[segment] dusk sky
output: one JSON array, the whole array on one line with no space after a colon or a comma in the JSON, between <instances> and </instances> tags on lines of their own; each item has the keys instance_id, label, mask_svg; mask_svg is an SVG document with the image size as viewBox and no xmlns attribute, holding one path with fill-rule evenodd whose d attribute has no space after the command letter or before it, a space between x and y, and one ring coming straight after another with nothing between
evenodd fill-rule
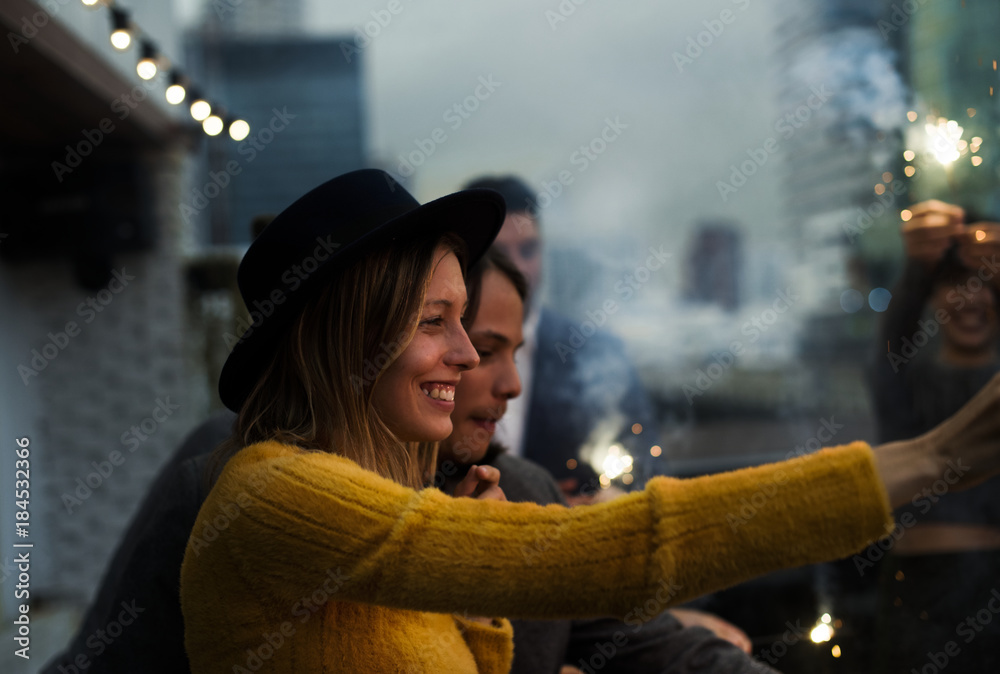
<instances>
[{"instance_id":1,"label":"dusk sky","mask_svg":"<svg viewBox=\"0 0 1000 674\"><path fill-rule=\"evenodd\" d=\"M755 231L772 230L780 212L781 167L774 161L724 204L715 183L728 177L730 164L746 159L746 149L759 147L772 135L779 115L772 72L776 27L771 3L753 0L670 3L643 1L620 5L598 0L584 2L517 0L501 3L469 3L407 0L331 3L314 0L306 3L306 23L311 33L352 36L374 21L373 11L391 19L361 52L368 98L369 138L373 158L398 173L399 155L420 152L415 139L432 149L410 185L422 201L453 191L471 176L485 172L512 172L523 176L538 190L565 170L573 181L542 215L552 237L576 237L581 231L606 234L625 226L662 243L664 233L684 233L696 218L719 215L739 219ZM496 83L473 111L453 109L475 94L481 78ZM600 155L573 154L602 134L612 139ZM700 54L688 44L700 35L705 46ZM675 53L686 57L689 48L696 58L679 64Z\"/></svg>"}]
</instances>

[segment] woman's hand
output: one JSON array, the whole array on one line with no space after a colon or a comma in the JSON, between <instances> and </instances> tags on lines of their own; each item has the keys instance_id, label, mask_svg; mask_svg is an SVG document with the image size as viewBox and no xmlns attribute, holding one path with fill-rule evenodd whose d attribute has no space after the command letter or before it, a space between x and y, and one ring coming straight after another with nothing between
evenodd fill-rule
<instances>
[{"instance_id":1,"label":"woman's hand","mask_svg":"<svg viewBox=\"0 0 1000 674\"><path fill-rule=\"evenodd\" d=\"M961 207L936 200L928 200L916 204L910 208L912 215L910 220L902 224L901 231L907 256L920 262L926 269L931 270L938 264L952 244L955 237L964 231L964 211Z\"/></svg>"},{"instance_id":2,"label":"woman's hand","mask_svg":"<svg viewBox=\"0 0 1000 674\"><path fill-rule=\"evenodd\" d=\"M888 443L875 448L876 464L889 496L890 506L895 507L902 506L943 480L943 488L956 491L970 487L1000 473L1000 373L998 373L970 401L951 417L927 433L915 439Z\"/></svg>"},{"instance_id":3,"label":"woman's hand","mask_svg":"<svg viewBox=\"0 0 1000 674\"><path fill-rule=\"evenodd\" d=\"M921 437L931 444L936 450L936 457L940 474L944 474L947 469L961 473L960 489L970 487L1000 473L1000 373L998 373L967 403L951 417Z\"/></svg>"},{"instance_id":4,"label":"woman's hand","mask_svg":"<svg viewBox=\"0 0 1000 674\"><path fill-rule=\"evenodd\" d=\"M996 255L1000 255L1000 223L984 221L970 223L965 230L956 237L958 244L958 255L963 265L970 271L970 275L978 272L983 279L992 281L995 288L1000 287L1000 277L994 272Z\"/></svg>"}]
</instances>

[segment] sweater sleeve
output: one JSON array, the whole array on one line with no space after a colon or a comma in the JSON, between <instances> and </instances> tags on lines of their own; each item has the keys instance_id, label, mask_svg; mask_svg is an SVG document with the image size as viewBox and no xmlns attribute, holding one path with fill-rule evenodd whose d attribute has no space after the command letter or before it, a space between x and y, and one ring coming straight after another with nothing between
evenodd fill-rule
<instances>
[{"instance_id":1,"label":"sweater sleeve","mask_svg":"<svg viewBox=\"0 0 1000 674\"><path fill-rule=\"evenodd\" d=\"M697 479L654 478L645 489L605 504L574 508L449 497L434 489L414 491L363 469L344 457L268 443L245 448L230 461L199 516L184 565L197 564L199 532L222 513L229 513L218 541L249 587L285 607L314 591L317 579L334 572L345 581L338 584L338 598L412 610L510 617L547 618L622 615L653 600L662 608L770 571L845 556L882 534L891 523L886 495L875 470L874 455L864 442L827 450L783 462Z\"/></svg>"},{"instance_id":2,"label":"sweater sleeve","mask_svg":"<svg viewBox=\"0 0 1000 674\"><path fill-rule=\"evenodd\" d=\"M477 668L477 674L508 674L513 660L513 631L511 623L505 619L494 620L493 625L487 626L457 615L455 621L466 643L476 662Z\"/></svg>"}]
</instances>

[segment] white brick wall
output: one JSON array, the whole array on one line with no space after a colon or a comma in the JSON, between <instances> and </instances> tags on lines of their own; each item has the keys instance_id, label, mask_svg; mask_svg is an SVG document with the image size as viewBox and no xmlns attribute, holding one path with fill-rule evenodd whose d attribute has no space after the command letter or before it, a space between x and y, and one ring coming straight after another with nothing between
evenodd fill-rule
<instances>
[{"instance_id":1,"label":"white brick wall","mask_svg":"<svg viewBox=\"0 0 1000 674\"><path fill-rule=\"evenodd\" d=\"M76 284L69 260L56 260L2 268L4 303L17 306L19 330L3 344L5 361L12 364L0 389L4 397L21 397L22 418L6 419L4 443L23 434L32 434L32 539L37 543L33 555L32 596L62 597L80 603L88 602L127 522L141 500L152 477L190 429L206 415L210 391L196 352L188 347L182 266L177 250L183 224L176 207L182 187L182 149L148 158L147 165L154 175L159 240L153 250L116 256L114 267L136 277L89 323L76 311L79 304L94 293ZM82 332L25 387L16 371L17 363L29 364L31 350L48 343L47 332L63 330L67 321L77 321ZM96 471L91 462L104 463L116 449L125 460L69 515L61 496L75 493L78 479ZM122 434L146 420L146 431L153 427L152 413L159 400L179 406L138 445L122 443Z\"/></svg>"}]
</instances>

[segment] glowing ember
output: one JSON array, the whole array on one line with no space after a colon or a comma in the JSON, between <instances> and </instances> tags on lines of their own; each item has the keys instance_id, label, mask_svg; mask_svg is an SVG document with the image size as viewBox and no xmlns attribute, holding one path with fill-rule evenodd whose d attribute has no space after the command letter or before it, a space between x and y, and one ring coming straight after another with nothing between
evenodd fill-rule
<instances>
[{"instance_id":1,"label":"glowing ember","mask_svg":"<svg viewBox=\"0 0 1000 674\"><path fill-rule=\"evenodd\" d=\"M928 150L940 164L947 165L957 160L961 155L961 137L964 130L956 121L939 118L936 125L928 123L924 126L928 139Z\"/></svg>"},{"instance_id":2,"label":"glowing ember","mask_svg":"<svg viewBox=\"0 0 1000 674\"><path fill-rule=\"evenodd\" d=\"M810 633L810 637L814 643L828 642L833 637L833 628L829 625L825 623L821 623L814 627Z\"/></svg>"}]
</instances>

